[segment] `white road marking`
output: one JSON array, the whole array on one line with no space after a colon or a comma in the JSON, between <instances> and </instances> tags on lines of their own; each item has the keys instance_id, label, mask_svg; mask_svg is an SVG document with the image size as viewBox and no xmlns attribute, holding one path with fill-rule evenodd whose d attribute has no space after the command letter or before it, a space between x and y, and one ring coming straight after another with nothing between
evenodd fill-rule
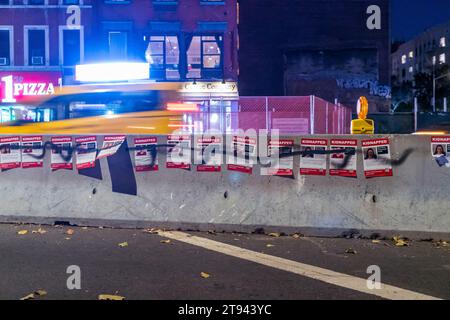
<instances>
[{"instance_id":1,"label":"white road marking","mask_svg":"<svg viewBox=\"0 0 450 320\"><path fill-rule=\"evenodd\" d=\"M431 296L400 288L394 286L383 284L381 289L374 289L372 290L367 287L367 279L357 277L314 266L254 251L196 236L181 232L160 231L157 233L161 236L224 254L238 258L296 274L341 287L361 292L366 294L378 296L382 298L394 300L441 300L441 299Z\"/></svg>"}]
</instances>

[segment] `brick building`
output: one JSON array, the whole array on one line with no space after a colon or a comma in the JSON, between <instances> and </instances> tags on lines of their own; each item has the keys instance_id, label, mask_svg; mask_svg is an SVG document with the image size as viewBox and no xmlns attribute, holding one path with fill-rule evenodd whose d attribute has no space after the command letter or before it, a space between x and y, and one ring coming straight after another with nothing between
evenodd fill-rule
<instances>
[{"instance_id":1,"label":"brick building","mask_svg":"<svg viewBox=\"0 0 450 320\"><path fill-rule=\"evenodd\" d=\"M282 1L262 0L239 0L239 62L240 68L239 81L240 95L272 95L276 96L289 95L316 95L329 101L336 99L347 106L355 106L357 99L360 95L367 95L371 106L371 111L388 111L390 106L390 90L389 57L390 53L389 24L389 0L325 0L321 1L311 0L286 0ZM377 5L381 10L381 30L371 30L367 27L368 9L372 5Z\"/></svg>"},{"instance_id":2,"label":"brick building","mask_svg":"<svg viewBox=\"0 0 450 320\"><path fill-rule=\"evenodd\" d=\"M237 0L45 0L0 0L0 93L0 106L3 116L1 122L16 118L11 114L17 106L21 111L20 103L24 95L37 94L52 94L54 86L74 83L74 65L82 63L117 61L148 61L151 66L151 79L162 81L191 81L195 78L199 81L236 81L238 69L237 58ZM47 91L28 90L28 86L36 83L45 83ZM70 19L79 12L79 21Z\"/></svg>"}]
</instances>

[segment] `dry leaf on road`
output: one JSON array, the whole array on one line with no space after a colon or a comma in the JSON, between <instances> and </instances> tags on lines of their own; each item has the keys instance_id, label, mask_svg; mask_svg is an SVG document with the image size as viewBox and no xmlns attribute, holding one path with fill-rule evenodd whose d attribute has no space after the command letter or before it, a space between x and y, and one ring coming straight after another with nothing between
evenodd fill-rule
<instances>
[{"instance_id":1,"label":"dry leaf on road","mask_svg":"<svg viewBox=\"0 0 450 320\"><path fill-rule=\"evenodd\" d=\"M352 248L350 248L346 250L345 253L350 254L357 254L357 251Z\"/></svg>"},{"instance_id":2,"label":"dry leaf on road","mask_svg":"<svg viewBox=\"0 0 450 320\"><path fill-rule=\"evenodd\" d=\"M168 240L162 240L159 242L166 244L172 244L170 239L166 239Z\"/></svg>"},{"instance_id":3,"label":"dry leaf on road","mask_svg":"<svg viewBox=\"0 0 450 320\"><path fill-rule=\"evenodd\" d=\"M125 297L117 295L101 294L98 296L98 300L114 300L118 301L125 300Z\"/></svg>"},{"instance_id":4,"label":"dry leaf on road","mask_svg":"<svg viewBox=\"0 0 450 320\"><path fill-rule=\"evenodd\" d=\"M153 234L157 234L160 230L161 229L151 228L149 229L144 229L143 232L146 233Z\"/></svg>"},{"instance_id":5,"label":"dry leaf on road","mask_svg":"<svg viewBox=\"0 0 450 320\"><path fill-rule=\"evenodd\" d=\"M41 228L37 229L39 230L33 230L32 232L33 234L40 233L38 234L43 234L47 233L47 231Z\"/></svg>"},{"instance_id":6,"label":"dry leaf on road","mask_svg":"<svg viewBox=\"0 0 450 320\"><path fill-rule=\"evenodd\" d=\"M128 247L128 242L122 242L124 243L119 243L118 246L121 247Z\"/></svg>"},{"instance_id":7,"label":"dry leaf on road","mask_svg":"<svg viewBox=\"0 0 450 320\"><path fill-rule=\"evenodd\" d=\"M66 232L67 235L73 235L74 234L74 230L72 229L68 229Z\"/></svg>"},{"instance_id":8,"label":"dry leaf on road","mask_svg":"<svg viewBox=\"0 0 450 320\"><path fill-rule=\"evenodd\" d=\"M266 247L271 248L269 247L273 247L276 245L271 244L267 244Z\"/></svg>"},{"instance_id":9,"label":"dry leaf on road","mask_svg":"<svg viewBox=\"0 0 450 320\"><path fill-rule=\"evenodd\" d=\"M274 233L269 233L268 235L272 237L280 237L280 233L272 232Z\"/></svg>"},{"instance_id":10,"label":"dry leaf on road","mask_svg":"<svg viewBox=\"0 0 450 320\"><path fill-rule=\"evenodd\" d=\"M20 300L32 300L36 298L36 297L43 296L47 295L47 292L44 290L38 290L34 292L29 294L26 296L21 298Z\"/></svg>"},{"instance_id":11,"label":"dry leaf on road","mask_svg":"<svg viewBox=\"0 0 450 320\"><path fill-rule=\"evenodd\" d=\"M16 233L19 235L26 235L28 232L28 230L21 230Z\"/></svg>"},{"instance_id":12,"label":"dry leaf on road","mask_svg":"<svg viewBox=\"0 0 450 320\"><path fill-rule=\"evenodd\" d=\"M407 241L404 239L400 237L394 236L393 239L395 246L407 246L409 245Z\"/></svg>"},{"instance_id":13,"label":"dry leaf on road","mask_svg":"<svg viewBox=\"0 0 450 320\"><path fill-rule=\"evenodd\" d=\"M209 274L205 272L202 272L200 273L201 277L206 279L210 277L210 274Z\"/></svg>"}]
</instances>

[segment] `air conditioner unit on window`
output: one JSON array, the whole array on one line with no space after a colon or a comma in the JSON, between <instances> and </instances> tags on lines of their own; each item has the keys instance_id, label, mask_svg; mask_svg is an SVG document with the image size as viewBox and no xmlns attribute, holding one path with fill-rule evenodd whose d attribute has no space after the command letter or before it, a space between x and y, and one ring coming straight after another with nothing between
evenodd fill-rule
<instances>
[{"instance_id":1,"label":"air conditioner unit on window","mask_svg":"<svg viewBox=\"0 0 450 320\"><path fill-rule=\"evenodd\" d=\"M7 65L8 61L9 60L5 57L0 57L0 66L4 66Z\"/></svg>"},{"instance_id":2,"label":"air conditioner unit on window","mask_svg":"<svg viewBox=\"0 0 450 320\"><path fill-rule=\"evenodd\" d=\"M44 65L44 58L41 56L33 56L32 59L32 65Z\"/></svg>"}]
</instances>

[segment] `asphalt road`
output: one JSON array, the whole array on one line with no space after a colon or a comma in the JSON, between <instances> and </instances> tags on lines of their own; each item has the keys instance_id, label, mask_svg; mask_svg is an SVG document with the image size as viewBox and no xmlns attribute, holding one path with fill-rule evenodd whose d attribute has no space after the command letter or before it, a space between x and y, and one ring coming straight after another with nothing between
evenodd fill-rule
<instances>
[{"instance_id":1,"label":"asphalt road","mask_svg":"<svg viewBox=\"0 0 450 320\"><path fill-rule=\"evenodd\" d=\"M165 243L166 237L137 230L42 226L43 233L34 233L40 226L24 225L0 225L0 299L17 300L37 290L45 290L47 295L35 297L37 300L68 299L97 299L100 294L114 294L130 299L287 299L382 299L378 296L321 281L312 278L174 240ZM193 233L189 234L261 253L366 279L368 265L380 265L383 283L439 298L450 299L450 247L430 242L412 242L406 247L398 247L390 240L374 243L370 240L353 239L297 238L290 236L273 237L265 235ZM68 276L67 268L72 265L79 266L81 271L81 290L69 290L66 284ZM28 234L18 235L20 230L27 230ZM73 234L67 235L67 229L73 229ZM209 274L207 278L202 277L201 272ZM120 247L125 242L129 245Z\"/></svg>"}]
</instances>

